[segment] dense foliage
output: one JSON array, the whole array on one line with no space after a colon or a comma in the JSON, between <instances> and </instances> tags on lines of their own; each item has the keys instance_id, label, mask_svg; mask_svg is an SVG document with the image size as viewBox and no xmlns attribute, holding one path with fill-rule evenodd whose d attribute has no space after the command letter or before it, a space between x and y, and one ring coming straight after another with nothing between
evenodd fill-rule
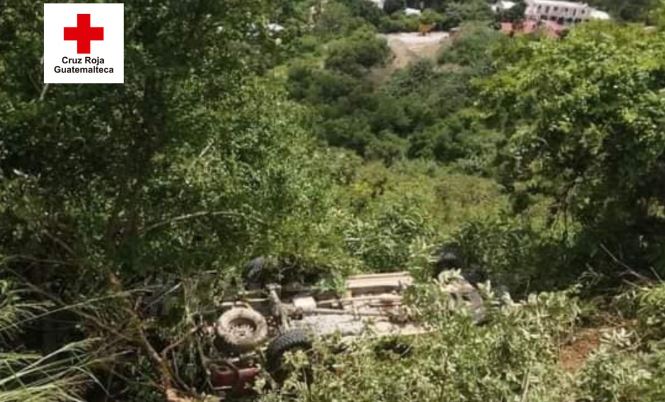
<instances>
[{"instance_id":1,"label":"dense foliage","mask_svg":"<svg viewBox=\"0 0 665 402\"><path fill-rule=\"evenodd\" d=\"M395 340L357 339L341 352L335 339L319 340L312 368L318 381L308 385L295 375L280 390L264 372L252 398L265 401L391 401L416 400L661 401L665 399L665 291L660 278L665 277L665 39L662 28L594 22L575 27L559 41L535 34L510 38L493 29L496 18L518 21L519 15L494 16L486 0L386 1L383 11L367 0L291 1L132 0L125 3L125 85L49 85L41 82L41 4L17 0L0 9L0 258L0 401L202 401L213 392L204 354L215 346L202 328L217 317L221 301L239 288L244 262L265 255L287 281L307 281L336 290L349 273L409 270L422 282L408 291L412 315L432 331L426 336ZM454 308L431 278L432 265L442 244L452 245L464 260L461 275L478 274L488 311L482 326ZM437 53L400 66L396 47L387 33L453 29L455 34L443 40ZM665 22L663 10L650 2L597 1L597 5L625 21ZM403 7L425 8L419 15L407 15ZM410 344L408 354L394 344Z\"/></svg>"},{"instance_id":2,"label":"dense foliage","mask_svg":"<svg viewBox=\"0 0 665 402\"><path fill-rule=\"evenodd\" d=\"M266 394L261 401L393 401L414 400L425 401L456 400L485 401L489 400L586 401L660 401L665 395L662 383L665 368L662 348L654 348L640 341L634 333L622 328L605 327L585 332L575 326L585 313L580 301L570 292L558 293L543 293L519 303L509 303L490 311L488 321L481 327L474 325L468 316L449 310L446 297L439 293L437 286L424 286L415 292L413 303L419 315L432 326L432 332L425 337L379 340L366 339L354 344L350 350L335 354L328 351L334 341L319 346L323 360L315 361L313 368L319 381L309 387L294 378L286 384L283 394ZM588 341L598 344L597 349L587 356L588 360L582 368L580 362L564 360ZM496 303L503 303L490 293L488 298ZM294 356L293 365L305 364ZM644 289L644 296L655 291ZM401 349L394 348L395 344L403 345Z\"/></svg>"},{"instance_id":3,"label":"dense foliage","mask_svg":"<svg viewBox=\"0 0 665 402\"><path fill-rule=\"evenodd\" d=\"M545 194L553 198L552 213L564 219L570 218L582 226L587 248L590 240L622 251L621 260L633 266L653 266L657 272L665 272L663 264L665 189L662 172L665 167L665 139L663 135L664 99L662 95L665 47L660 33L644 34L642 27L620 28L599 24L590 24L573 31L562 43L550 42L528 45L527 56L514 63L510 61L502 72L493 77L486 88L487 101L497 109L495 120L503 121L508 142L501 160L501 168L509 186L519 195Z\"/></svg>"},{"instance_id":4,"label":"dense foliage","mask_svg":"<svg viewBox=\"0 0 665 402\"><path fill-rule=\"evenodd\" d=\"M420 61L387 77L380 67L390 62L385 41L375 36L368 24L316 48L291 62L287 74L287 87L292 98L311 107L313 114L312 130L330 145L349 148L368 159L381 159L389 163L405 157L414 158L424 157L445 162L461 160L473 170L481 169L483 151L492 148L495 136L482 122L484 115L472 105L477 92L471 81L492 72L490 53L505 38L481 21L464 25L459 35L444 50L440 58L441 67L428 60Z\"/></svg>"},{"instance_id":5,"label":"dense foliage","mask_svg":"<svg viewBox=\"0 0 665 402\"><path fill-rule=\"evenodd\" d=\"M588 3L608 12L617 19L624 21L637 21L651 23L652 19L651 13L659 4L658 0L593 0Z\"/></svg>"}]
</instances>

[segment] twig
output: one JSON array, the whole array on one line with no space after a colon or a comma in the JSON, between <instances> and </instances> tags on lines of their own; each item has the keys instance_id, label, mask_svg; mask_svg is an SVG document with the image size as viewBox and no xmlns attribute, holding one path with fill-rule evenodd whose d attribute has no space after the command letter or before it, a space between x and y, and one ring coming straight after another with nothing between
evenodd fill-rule
<instances>
[{"instance_id":1,"label":"twig","mask_svg":"<svg viewBox=\"0 0 665 402\"><path fill-rule=\"evenodd\" d=\"M176 360L176 356L174 353L171 357L171 361L173 369L173 372L174 378L182 389L185 389L188 393L192 394L194 392L191 387L184 382L180 376L179 371L178 365Z\"/></svg>"},{"instance_id":2,"label":"twig","mask_svg":"<svg viewBox=\"0 0 665 402\"><path fill-rule=\"evenodd\" d=\"M525 374L525 377L523 383L523 387L522 385L523 390L522 394L520 398L520 402L526 402L528 399L528 395L530 383L530 372L531 368L530 366Z\"/></svg>"},{"instance_id":3,"label":"twig","mask_svg":"<svg viewBox=\"0 0 665 402\"><path fill-rule=\"evenodd\" d=\"M181 345L183 343L190 337L199 331L204 325L200 324L191 329L177 340L172 343L163 349L161 353L162 357L165 358L169 352Z\"/></svg>"},{"instance_id":4,"label":"twig","mask_svg":"<svg viewBox=\"0 0 665 402\"><path fill-rule=\"evenodd\" d=\"M74 266L78 264L70 262L61 260L47 259L42 259L31 256L25 255L12 255L4 257L0 262L0 265L3 265L7 263L11 262L15 260L22 260L37 263Z\"/></svg>"},{"instance_id":5,"label":"twig","mask_svg":"<svg viewBox=\"0 0 665 402\"><path fill-rule=\"evenodd\" d=\"M25 280L25 285L48 299L57 305L63 306L60 309L36 316L31 318L33 320L53 313L59 311L71 310L90 322L99 329L106 331L123 340L134 343L135 340L129 337L115 329L101 322L98 318L79 309L76 308L85 304L79 303L74 305L68 306L59 298L30 283ZM113 298L120 296L116 295Z\"/></svg>"},{"instance_id":6,"label":"twig","mask_svg":"<svg viewBox=\"0 0 665 402\"><path fill-rule=\"evenodd\" d=\"M46 93L49 87L49 83L46 83L42 88L39 98L39 100L41 103L44 99Z\"/></svg>"},{"instance_id":7,"label":"twig","mask_svg":"<svg viewBox=\"0 0 665 402\"><path fill-rule=\"evenodd\" d=\"M208 151L212 146L214 143L215 142L211 140L206 146L200 153L198 156L198 158L202 158Z\"/></svg>"},{"instance_id":8,"label":"twig","mask_svg":"<svg viewBox=\"0 0 665 402\"><path fill-rule=\"evenodd\" d=\"M168 295L176 290L181 287L182 283L177 283L177 284L173 286L173 287L159 295L159 296L150 302L145 308L148 309L154 305L158 303ZM138 310L138 308L135 309Z\"/></svg>"},{"instance_id":9,"label":"twig","mask_svg":"<svg viewBox=\"0 0 665 402\"><path fill-rule=\"evenodd\" d=\"M154 230L170 224L203 217L222 216L235 217L239 217L248 218L244 215L236 212L226 211L201 211L167 219L150 225L140 231L141 234L145 234ZM254 219L258 221L255 217Z\"/></svg>"},{"instance_id":10,"label":"twig","mask_svg":"<svg viewBox=\"0 0 665 402\"><path fill-rule=\"evenodd\" d=\"M664 282L663 278L662 278L654 268L655 267L651 266L649 268L650 270L658 280L660 282Z\"/></svg>"},{"instance_id":11,"label":"twig","mask_svg":"<svg viewBox=\"0 0 665 402\"><path fill-rule=\"evenodd\" d=\"M75 253L72 248L65 243L65 242L60 239L56 237L46 230L44 230L44 234L50 239L67 251L70 255L75 256Z\"/></svg>"},{"instance_id":12,"label":"twig","mask_svg":"<svg viewBox=\"0 0 665 402\"><path fill-rule=\"evenodd\" d=\"M651 278L649 278L639 273L619 259L602 243L600 245L601 249L607 253L613 261L622 267L626 269L626 272L643 281L648 282L652 282Z\"/></svg>"}]
</instances>

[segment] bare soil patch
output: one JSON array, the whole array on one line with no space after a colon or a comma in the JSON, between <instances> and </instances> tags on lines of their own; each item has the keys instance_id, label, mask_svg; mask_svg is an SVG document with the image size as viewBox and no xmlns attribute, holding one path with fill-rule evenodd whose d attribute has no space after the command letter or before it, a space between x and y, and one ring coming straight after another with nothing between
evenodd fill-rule
<instances>
[{"instance_id":1,"label":"bare soil patch","mask_svg":"<svg viewBox=\"0 0 665 402\"><path fill-rule=\"evenodd\" d=\"M416 61L420 59L425 59L436 60L442 45L446 43L449 39L449 34L446 32L432 32L424 36L416 32L414 33L405 33L383 34L380 36L386 39L393 55L391 60L385 67L373 70L370 79L375 82L379 82L390 75L398 69L404 68Z\"/></svg>"},{"instance_id":2,"label":"bare soil patch","mask_svg":"<svg viewBox=\"0 0 665 402\"><path fill-rule=\"evenodd\" d=\"M569 372L574 372L578 370L583 366L590 355L594 351L599 347L603 328L586 328L579 331L567 342L561 346L559 353L560 364L563 369Z\"/></svg>"}]
</instances>

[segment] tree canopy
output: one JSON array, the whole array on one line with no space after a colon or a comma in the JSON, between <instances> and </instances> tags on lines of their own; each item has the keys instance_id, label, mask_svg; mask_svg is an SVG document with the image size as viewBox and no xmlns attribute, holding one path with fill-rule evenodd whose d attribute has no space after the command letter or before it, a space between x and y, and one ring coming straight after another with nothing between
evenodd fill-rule
<instances>
[{"instance_id":1,"label":"tree canopy","mask_svg":"<svg viewBox=\"0 0 665 402\"><path fill-rule=\"evenodd\" d=\"M211 367L239 362L260 372L247 399L259 402L502 400L659 402L664 400L665 212L665 14L651 2L596 1L620 20L579 24L557 39L535 34L508 36L496 30L496 18L517 21L521 14L493 16L487 0L386 1L384 11L368 0L226 0L134 0L125 2L125 85L50 85L42 83L42 5L26 0L15 0L0 9L0 265L0 402L55 401L206 402L236 396L211 385ZM214 334L218 318L231 305L251 306L268 289L248 290L248 260L267 262L260 267L279 293L285 289L343 297L343 278L352 273L409 271L416 283L400 294L404 315L425 327L427 335L385 339L362 336L340 347L337 336L316 339L306 370L317 378L312 384L296 373L280 384L264 368L264 352L240 353ZM445 291L449 283L466 283L484 298L482 326ZM416 32L425 24L435 30L460 29L436 36L438 50L414 55L431 38ZM266 313L273 336L286 328L276 322L306 315L298 310ZM442 257L454 253L458 269L438 273ZM421 15L406 15L405 6L424 9ZM296 353L286 361L298 365L305 355ZM401 48L396 38L421 44ZM651 21L655 28L625 21Z\"/></svg>"},{"instance_id":2,"label":"tree canopy","mask_svg":"<svg viewBox=\"0 0 665 402\"><path fill-rule=\"evenodd\" d=\"M543 42L527 44L528 56L515 63L511 63L501 72L488 81L485 90L488 104L497 109L497 119L504 122L508 141L503 165L515 188L528 192L542 192L555 198L557 212L571 215L587 226L601 231L600 238L608 238L620 243L630 242L647 255L662 247L663 210L665 197L662 171L665 166L665 140L663 128L665 99L662 95L664 50L661 33L645 34L641 27L621 28L605 24L589 24L575 30L562 42Z\"/></svg>"}]
</instances>

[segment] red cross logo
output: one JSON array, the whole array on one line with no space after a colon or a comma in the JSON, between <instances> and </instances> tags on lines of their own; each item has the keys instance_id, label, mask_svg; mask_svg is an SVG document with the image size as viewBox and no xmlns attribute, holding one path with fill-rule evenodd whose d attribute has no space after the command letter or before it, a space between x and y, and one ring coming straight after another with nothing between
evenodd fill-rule
<instances>
[{"instance_id":1,"label":"red cross logo","mask_svg":"<svg viewBox=\"0 0 665 402\"><path fill-rule=\"evenodd\" d=\"M90 14L77 14L77 27L64 27L64 40L68 41L73 40L77 41L77 54L88 54L92 51L90 49L91 41L96 40L104 40L104 27L91 27Z\"/></svg>"}]
</instances>

